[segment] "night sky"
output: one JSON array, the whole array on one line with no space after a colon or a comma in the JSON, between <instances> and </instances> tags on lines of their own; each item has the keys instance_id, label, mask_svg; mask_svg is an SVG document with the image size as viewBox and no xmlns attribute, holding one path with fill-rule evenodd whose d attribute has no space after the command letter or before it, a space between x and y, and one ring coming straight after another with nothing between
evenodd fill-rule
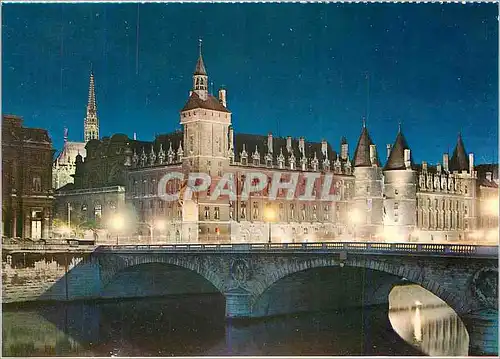
<instances>
[{"instance_id":1,"label":"night sky","mask_svg":"<svg viewBox=\"0 0 500 359\"><path fill-rule=\"evenodd\" d=\"M448 148L452 151L459 131L463 134L466 150L475 153L477 163L498 162L498 53L497 6L493 4L331 4L3 4L2 18L2 112L23 116L27 126L48 128L56 149L61 149L64 125L68 127L70 140L82 141L91 63L95 74L97 101L101 137L115 133L136 134L140 140L152 140L155 134L169 132L179 128L179 112L187 98L198 53L198 38L202 38L205 64L215 93L222 84L228 89L228 102L236 132L301 136L314 142L326 138L337 149L344 134L348 139L352 156L361 129L362 117L367 115L367 125L381 157L385 161L385 144L394 142L400 120L415 162L437 163Z\"/></svg>"}]
</instances>

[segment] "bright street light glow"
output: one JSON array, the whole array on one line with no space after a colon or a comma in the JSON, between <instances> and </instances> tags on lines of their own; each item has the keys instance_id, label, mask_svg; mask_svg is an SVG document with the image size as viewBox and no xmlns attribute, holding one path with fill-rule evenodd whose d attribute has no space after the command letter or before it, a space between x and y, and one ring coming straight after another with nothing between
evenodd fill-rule
<instances>
[{"instance_id":1,"label":"bright street light glow","mask_svg":"<svg viewBox=\"0 0 500 359\"><path fill-rule=\"evenodd\" d=\"M154 225L156 229L161 230L165 229L166 225L166 224L165 220L157 220Z\"/></svg>"},{"instance_id":2,"label":"bright street light glow","mask_svg":"<svg viewBox=\"0 0 500 359\"><path fill-rule=\"evenodd\" d=\"M275 220L275 211L271 208L266 208L264 211L264 217L267 222L271 222Z\"/></svg>"},{"instance_id":3,"label":"bright street light glow","mask_svg":"<svg viewBox=\"0 0 500 359\"><path fill-rule=\"evenodd\" d=\"M486 215L495 216L499 216L499 199L497 198L492 198L494 199L489 199L484 201L483 204L483 208Z\"/></svg>"},{"instance_id":4,"label":"bright street light glow","mask_svg":"<svg viewBox=\"0 0 500 359\"><path fill-rule=\"evenodd\" d=\"M124 224L124 220L122 216L118 215L117 215L113 218L112 223L112 227L116 230L120 230L122 229Z\"/></svg>"},{"instance_id":5,"label":"bright street light glow","mask_svg":"<svg viewBox=\"0 0 500 359\"><path fill-rule=\"evenodd\" d=\"M362 221L362 215L359 209L354 209L350 211L349 216L349 221L353 224L360 224Z\"/></svg>"}]
</instances>

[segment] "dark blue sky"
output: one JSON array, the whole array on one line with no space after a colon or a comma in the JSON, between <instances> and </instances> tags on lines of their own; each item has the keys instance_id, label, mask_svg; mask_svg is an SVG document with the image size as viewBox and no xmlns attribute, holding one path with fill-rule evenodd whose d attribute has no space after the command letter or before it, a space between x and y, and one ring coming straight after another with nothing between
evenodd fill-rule
<instances>
[{"instance_id":1,"label":"dark blue sky","mask_svg":"<svg viewBox=\"0 0 500 359\"><path fill-rule=\"evenodd\" d=\"M179 111L187 99L198 50L198 38L203 38L204 60L215 91L224 84L228 92L228 105L233 114L233 123L237 132L302 136L315 141L325 138L337 149L342 135L348 138L352 154L361 129L361 118L367 114L367 124L381 156L385 158L385 144L394 142L400 120L416 161L437 162L449 147L452 152L458 132L462 131L467 151L475 152L477 163L498 161L498 54L497 5L491 4L147 4L3 4L2 112L22 115L27 126L48 128L56 148L62 147L63 126L68 126L71 140L82 140L91 62L95 73L101 136L117 133L137 134L139 139L150 140L156 135L179 128ZM366 78L369 73L369 92Z\"/></svg>"}]
</instances>

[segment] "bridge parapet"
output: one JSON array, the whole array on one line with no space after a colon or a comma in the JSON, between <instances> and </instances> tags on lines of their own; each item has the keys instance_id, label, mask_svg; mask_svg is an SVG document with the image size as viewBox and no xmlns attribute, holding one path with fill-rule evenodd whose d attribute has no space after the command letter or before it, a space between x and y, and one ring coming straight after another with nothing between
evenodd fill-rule
<instances>
[{"instance_id":1,"label":"bridge parapet","mask_svg":"<svg viewBox=\"0 0 500 359\"><path fill-rule=\"evenodd\" d=\"M95 249L99 252L140 252L144 251L177 252L215 252L222 253L227 252L231 253L242 252L310 252L319 253L323 252L332 253L348 252L357 253L394 255L403 255L401 254L430 256L498 258L498 246L489 246L446 244L420 244L398 243L371 243L349 242L313 242L311 243L275 243L265 244L259 243L237 244L180 244L158 245L122 245L100 246Z\"/></svg>"}]
</instances>

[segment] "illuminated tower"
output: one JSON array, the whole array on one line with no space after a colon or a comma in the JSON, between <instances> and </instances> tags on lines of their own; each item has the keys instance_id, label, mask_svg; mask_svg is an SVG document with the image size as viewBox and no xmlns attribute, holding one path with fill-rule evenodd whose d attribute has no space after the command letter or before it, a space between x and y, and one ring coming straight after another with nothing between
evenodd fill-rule
<instances>
[{"instance_id":1,"label":"illuminated tower","mask_svg":"<svg viewBox=\"0 0 500 359\"><path fill-rule=\"evenodd\" d=\"M99 123L97 115L96 99L95 92L94 75L92 71L91 72L90 77L89 92L86 116L84 120L84 139L85 143L93 139L99 139Z\"/></svg>"}]
</instances>

